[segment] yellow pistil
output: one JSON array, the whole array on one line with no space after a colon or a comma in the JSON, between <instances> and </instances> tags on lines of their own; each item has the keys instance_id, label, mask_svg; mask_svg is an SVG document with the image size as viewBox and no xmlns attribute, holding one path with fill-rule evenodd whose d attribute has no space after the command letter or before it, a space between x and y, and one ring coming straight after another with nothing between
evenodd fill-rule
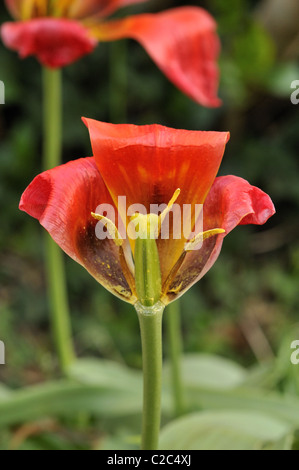
<instances>
[{"instance_id":1,"label":"yellow pistil","mask_svg":"<svg viewBox=\"0 0 299 470\"><path fill-rule=\"evenodd\" d=\"M110 237L119 248L123 245L123 240L117 228L113 222L109 219L101 215L93 213L91 213L92 217L97 220L101 221L106 228L110 236Z\"/></svg>"},{"instance_id":2,"label":"yellow pistil","mask_svg":"<svg viewBox=\"0 0 299 470\"><path fill-rule=\"evenodd\" d=\"M130 218L130 222L134 222L133 223L135 230L138 228L138 236L143 239L148 237L152 239L157 239L161 231L161 227L166 217L169 213L180 194L181 190L177 188L172 197L164 211L159 215L150 213L146 215L138 213L136 213ZM129 237L131 232L132 227L129 225Z\"/></svg>"},{"instance_id":3,"label":"yellow pistil","mask_svg":"<svg viewBox=\"0 0 299 470\"><path fill-rule=\"evenodd\" d=\"M130 223L127 230L129 238L134 240L138 238L143 239L149 238L152 239L156 239L158 234L158 230L159 218L156 214L147 214L147 215L136 213L130 217Z\"/></svg>"}]
</instances>

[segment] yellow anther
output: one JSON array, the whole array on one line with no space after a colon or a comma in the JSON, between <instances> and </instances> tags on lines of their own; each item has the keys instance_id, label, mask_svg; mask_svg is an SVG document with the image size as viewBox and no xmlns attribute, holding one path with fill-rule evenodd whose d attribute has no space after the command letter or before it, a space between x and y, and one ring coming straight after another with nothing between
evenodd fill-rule
<instances>
[{"instance_id":1,"label":"yellow anther","mask_svg":"<svg viewBox=\"0 0 299 470\"><path fill-rule=\"evenodd\" d=\"M177 287L172 289L168 291L168 293L172 293L177 294L180 292L183 285L183 282L181 282Z\"/></svg>"},{"instance_id":2,"label":"yellow anther","mask_svg":"<svg viewBox=\"0 0 299 470\"><path fill-rule=\"evenodd\" d=\"M92 217L97 220L101 221L105 227L106 227L111 239L113 239L114 243L119 247L123 245L123 240L117 228L113 222L109 219L104 216L98 214L92 213L91 212Z\"/></svg>"},{"instance_id":3,"label":"yellow anther","mask_svg":"<svg viewBox=\"0 0 299 470\"><path fill-rule=\"evenodd\" d=\"M207 239L213 236L220 234L225 233L224 229L217 228L215 229L214 229L199 233L198 235L191 240L185 244L185 251L187 252L195 250L197 245Z\"/></svg>"}]
</instances>

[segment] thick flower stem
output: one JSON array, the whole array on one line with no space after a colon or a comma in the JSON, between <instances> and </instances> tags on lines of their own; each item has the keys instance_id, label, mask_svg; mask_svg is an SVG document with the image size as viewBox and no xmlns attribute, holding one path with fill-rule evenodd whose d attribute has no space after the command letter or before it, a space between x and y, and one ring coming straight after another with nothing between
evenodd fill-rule
<instances>
[{"instance_id":1,"label":"thick flower stem","mask_svg":"<svg viewBox=\"0 0 299 470\"><path fill-rule=\"evenodd\" d=\"M158 447L160 426L161 414L161 396L162 374L162 318L164 309L164 305L160 302L151 307L146 307L138 302L135 306L138 314L140 326L142 347L143 367L143 411L142 438L141 450L156 450Z\"/></svg>"},{"instance_id":2,"label":"thick flower stem","mask_svg":"<svg viewBox=\"0 0 299 470\"><path fill-rule=\"evenodd\" d=\"M184 411L184 396L182 376L181 365L182 343L180 309L180 299L168 305L166 316L167 330L168 348L171 370L172 386L174 407L175 415L178 416L182 415Z\"/></svg>"},{"instance_id":3,"label":"thick flower stem","mask_svg":"<svg viewBox=\"0 0 299 470\"><path fill-rule=\"evenodd\" d=\"M72 340L70 319L63 254L61 250L54 242L46 232L46 270L50 302L52 328L61 370L66 373L69 366L74 358L74 349ZM44 160L43 162L44 170L48 170L61 164L61 144L62 114L61 77L61 71L44 68L43 73L44 103Z\"/></svg>"},{"instance_id":4,"label":"thick flower stem","mask_svg":"<svg viewBox=\"0 0 299 470\"><path fill-rule=\"evenodd\" d=\"M121 41L115 41L110 43L110 97L109 101L110 111L110 121L120 124L127 122L127 87L128 83L127 70L127 43L126 39Z\"/></svg>"}]
</instances>

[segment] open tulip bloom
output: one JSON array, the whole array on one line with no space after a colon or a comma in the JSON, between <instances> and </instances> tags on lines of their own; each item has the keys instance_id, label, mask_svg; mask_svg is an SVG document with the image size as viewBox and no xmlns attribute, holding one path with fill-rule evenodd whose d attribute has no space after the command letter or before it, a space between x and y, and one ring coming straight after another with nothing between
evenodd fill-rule
<instances>
[{"instance_id":1,"label":"open tulip bloom","mask_svg":"<svg viewBox=\"0 0 299 470\"><path fill-rule=\"evenodd\" d=\"M111 41L127 38L133 38L141 44L163 72L176 86L193 99L204 106L214 107L219 105L221 101L217 98L218 78L218 70L216 62L219 52L219 43L214 19L203 9L196 7L182 7L155 14L143 14L132 16L119 20L105 21L106 17L120 8L133 4L142 3L146 0L5 0L6 5L16 21L3 24L1 31L3 40L6 46L19 52L21 57L35 55L44 66L52 68L59 68L70 64L85 55L93 51L99 41Z\"/></svg>"},{"instance_id":2,"label":"open tulip bloom","mask_svg":"<svg viewBox=\"0 0 299 470\"><path fill-rule=\"evenodd\" d=\"M216 177L230 134L223 132L205 132L176 130L156 125L143 126L107 124L88 119L83 119L89 130L94 157L79 159L45 172L35 178L23 194L20 204L20 209L35 217L50 234L56 243L73 259L85 267L94 278L113 294L136 307L140 320L144 359L144 407L143 448L156 448L160 411L159 403L161 362L160 332L162 313L165 305L175 300L206 274L219 256L224 237L238 225L253 224L263 224L276 212L269 196L243 179L235 176ZM194 231L197 220L202 220L199 232ZM186 212L186 208L190 208L187 218L181 215Z\"/></svg>"}]
</instances>

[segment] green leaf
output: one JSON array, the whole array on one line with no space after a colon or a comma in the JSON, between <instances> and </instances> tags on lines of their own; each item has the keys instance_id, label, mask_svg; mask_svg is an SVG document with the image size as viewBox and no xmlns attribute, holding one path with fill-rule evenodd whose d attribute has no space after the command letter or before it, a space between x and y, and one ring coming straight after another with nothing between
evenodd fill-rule
<instances>
[{"instance_id":1,"label":"green leaf","mask_svg":"<svg viewBox=\"0 0 299 470\"><path fill-rule=\"evenodd\" d=\"M217 356L205 354L192 354L183 356L181 363L184 384L191 389L194 388L222 390L231 389L243 383L246 378L247 373L246 370L232 361ZM166 381L169 379L169 365L166 365L164 372L164 377Z\"/></svg>"},{"instance_id":2,"label":"green leaf","mask_svg":"<svg viewBox=\"0 0 299 470\"><path fill-rule=\"evenodd\" d=\"M142 372L129 369L128 367L112 361L96 359L92 358L91 358L77 360L70 368L68 374L70 377L81 383L111 388L117 390L133 391L142 394Z\"/></svg>"},{"instance_id":3,"label":"green leaf","mask_svg":"<svg viewBox=\"0 0 299 470\"><path fill-rule=\"evenodd\" d=\"M271 361L264 363L260 364L256 364L247 371L247 375L241 387L248 388L252 388L271 389L275 389L277 382L277 375L275 372L275 361Z\"/></svg>"},{"instance_id":4,"label":"green leaf","mask_svg":"<svg viewBox=\"0 0 299 470\"><path fill-rule=\"evenodd\" d=\"M0 383L0 401L3 397L4 398L8 396L10 392L8 388L4 385Z\"/></svg>"},{"instance_id":5,"label":"green leaf","mask_svg":"<svg viewBox=\"0 0 299 470\"><path fill-rule=\"evenodd\" d=\"M142 409L142 376L141 371L134 371L123 365L107 361L85 359L77 362L71 367L69 373L70 379L50 382L25 388L0 395L0 427L9 426L50 416L72 416L81 412L88 413L101 418L117 418L121 419L141 415ZM164 387L162 404L164 413L170 414L171 406L171 393Z\"/></svg>"},{"instance_id":6,"label":"green leaf","mask_svg":"<svg viewBox=\"0 0 299 470\"><path fill-rule=\"evenodd\" d=\"M50 416L72 416L82 412L90 414L96 417L123 420L134 416L140 418L142 407L142 376L140 371L130 370L125 366L107 361L93 360L80 360L71 367L71 379L58 381L29 387L15 391L9 391L1 385L0 394L0 427L9 426ZM264 390L249 388L233 388L244 376L244 371L228 361L208 356L186 356L183 361L186 387L186 400L191 410L246 410L252 413L265 413L270 416L288 423L293 427L299 429L299 399L292 396L284 396ZM162 395L162 409L164 416L169 416L172 404L170 389L165 376L165 384ZM217 381L217 375L222 379Z\"/></svg>"},{"instance_id":7,"label":"green leaf","mask_svg":"<svg viewBox=\"0 0 299 470\"><path fill-rule=\"evenodd\" d=\"M289 434L281 439L281 440L267 444L263 449L264 450L292 450L292 448L294 440L294 436L293 434Z\"/></svg>"},{"instance_id":8,"label":"green leaf","mask_svg":"<svg viewBox=\"0 0 299 470\"><path fill-rule=\"evenodd\" d=\"M284 63L277 64L275 68L274 67L273 72L269 77L268 84L268 89L275 95L279 97L289 97L294 90L295 89L291 89L291 84L299 75L299 65L295 62L288 62Z\"/></svg>"},{"instance_id":9,"label":"green leaf","mask_svg":"<svg viewBox=\"0 0 299 470\"><path fill-rule=\"evenodd\" d=\"M247 411L228 411L208 412L204 412L192 414L177 420L168 425L162 430L160 442L160 449L169 450L250 450L261 449L267 444L277 443L281 441L285 444L284 438L290 433L289 426L283 422L274 419L266 415Z\"/></svg>"},{"instance_id":10,"label":"green leaf","mask_svg":"<svg viewBox=\"0 0 299 470\"><path fill-rule=\"evenodd\" d=\"M225 410L229 409L240 410L247 410L254 413L257 412L265 413L274 418L281 419L295 427L299 428L299 399L292 396L282 395L262 390L246 389L245 388L225 391L213 390L204 390L198 389L188 390L188 402L193 409L216 410Z\"/></svg>"},{"instance_id":11,"label":"green leaf","mask_svg":"<svg viewBox=\"0 0 299 470\"><path fill-rule=\"evenodd\" d=\"M292 364L291 360L291 356L294 351L291 347L293 341L299 338L299 324L294 324L291 329L282 339L276 360L274 364L275 365L274 372L276 376L276 382L279 383L282 390L288 393L298 396L299 392L299 382L298 365Z\"/></svg>"},{"instance_id":12,"label":"green leaf","mask_svg":"<svg viewBox=\"0 0 299 470\"><path fill-rule=\"evenodd\" d=\"M251 23L243 34L235 37L234 46L234 59L238 66L246 83L262 84L267 83L269 75L273 68L275 61L275 46L273 40L264 28L259 23Z\"/></svg>"},{"instance_id":13,"label":"green leaf","mask_svg":"<svg viewBox=\"0 0 299 470\"><path fill-rule=\"evenodd\" d=\"M140 448L140 436L134 437L136 436L132 437L127 435L118 435L116 436L107 436L101 439L100 444L99 442L98 450L139 450Z\"/></svg>"},{"instance_id":14,"label":"green leaf","mask_svg":"<svg viewBox=\"0 0 299 470\"><path fill-rule=\"evenodd\" d=\"M101 417L116 417L120 418L133 415L140 414L142 407L142 394L133 390L127 392L97 385L80 384L66 380L58 381L30 387L12 393L0 400L0 427L21 423L49 416L71 416L80 412L86 412Z\"/></svg>"}]
</instances>

